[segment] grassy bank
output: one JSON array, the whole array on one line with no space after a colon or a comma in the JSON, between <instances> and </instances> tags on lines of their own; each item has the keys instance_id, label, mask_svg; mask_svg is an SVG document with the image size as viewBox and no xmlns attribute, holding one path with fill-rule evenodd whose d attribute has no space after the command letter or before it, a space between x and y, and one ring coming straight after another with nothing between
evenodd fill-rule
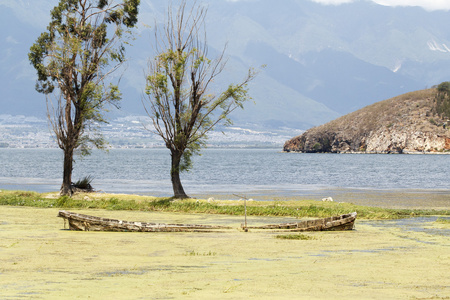
<instances>
[{"instance_id":1,"label":"grassy bank","mask_svg":"<svg viewBox=\"0 0 450 300\"><path fill-rule=\"evenodd\" d=\"M79 209L95 209L168 212L200 213L234 215L244 215L244 202L228 200L216 201L209 201L200 199L176 200L169 198L160 198L145 196L97 193L78 194L73 197L59 197L57 193L41 193L22 191L1 191L0 196L0 205L20 206L44 208ZM300 201L247 201L247 216L281 216L301 218L306 217L327 217L333 215L338 215L356 211L359 219L394 219L415 216L438 215L450 215L450 210L389 209L356 205L349 203L325 202L309 200Z\"/></svg>"}]
</instances>

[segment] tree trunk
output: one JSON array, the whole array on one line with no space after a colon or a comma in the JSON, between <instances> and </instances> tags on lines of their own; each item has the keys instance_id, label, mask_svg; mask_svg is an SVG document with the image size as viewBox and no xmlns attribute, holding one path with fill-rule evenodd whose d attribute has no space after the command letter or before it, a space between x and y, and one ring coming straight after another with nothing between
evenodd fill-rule
<instances>
[{"instance_id":1,"label":"tree trunk","mask_svg":"<svg viewBox=\"0 0 450 300\"><path fill-rule=\"evenodd\" d=\"M180 176L180 166L181 158L183 154L181 151L181 153L177 151L171 151L171 180L173 188L174 193L174 197L178 199L184 199L189 198L186 194L181 183Z\"/></svg>"},{"instance_id":2,"label":"tree trunk","mask_svg":"<svg viewBox=\"0 0 450 300\"><path fill-rule=\"evenodd\" d=\"M73 191L72 190L72 181L73 159L73 153L74 153L73 149L64 149L64 161L63 182L61 188L60 193L63 197L65 195L72 196Z\"/></svg>"}]
</instances>

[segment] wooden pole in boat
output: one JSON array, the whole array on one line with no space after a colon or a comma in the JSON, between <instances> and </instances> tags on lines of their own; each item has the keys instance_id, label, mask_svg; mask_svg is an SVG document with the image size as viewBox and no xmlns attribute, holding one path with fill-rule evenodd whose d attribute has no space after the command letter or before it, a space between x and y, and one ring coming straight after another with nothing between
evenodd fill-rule
<instances>
[{"instance_id":1,"label":"wooden pole in boat","mask_svg":"<svg viewBox=\"0 0 450 300\"><path fill-rule=\"evenodd\" d=\"M247 223L247 197L241 196L234 194L236 196L244 199L244 224L243 228L245 232L248 232Z\"/></svg>"},{"instance_id":2,"label":"wooden pole in boat","mask_svg":"<svg viewBox=\"0 0 450 300\"><path fill-rule=\"evenodd\" d=\"M248 199L244 198L244 216L245 214L244 223L244 231L246 232L248 231L247 226L247 200Z\"/></svg>"}]
</instances>

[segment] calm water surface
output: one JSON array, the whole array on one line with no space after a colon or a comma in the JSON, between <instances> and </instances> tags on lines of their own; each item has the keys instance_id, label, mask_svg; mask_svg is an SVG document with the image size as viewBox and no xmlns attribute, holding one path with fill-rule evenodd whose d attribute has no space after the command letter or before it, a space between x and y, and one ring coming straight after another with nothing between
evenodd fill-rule
<instances>
[{"instance_id":1,"label":"calm water surface","mask_svg":"<svg viewBox=\"0 0 450 300\"><path fill-rule=\"evenodd\" d=\"M251 195L261 195L278 194L292 196L321 195L325 196L373 192L381 193L394 191L402 193L438 193L450 202L450 176L450 155L398 155L354 154L312 154L282 153L277 149L206 149L201 156L195 158L194 167L190 172L182 174L182 181L188 194L222 194L243 193ZM169 174L170 155L167 149L113 149L108 152L94 151L92 155L83 159L76 158L73 180L89 175L94 176L93 187L106 192L150 194L157 196L168 196L172 193ZM24 189L42 192L58 190L61 184L62 172L62 151L58 149L0 149L0 189Z\"/></svg>"}]
</instances>

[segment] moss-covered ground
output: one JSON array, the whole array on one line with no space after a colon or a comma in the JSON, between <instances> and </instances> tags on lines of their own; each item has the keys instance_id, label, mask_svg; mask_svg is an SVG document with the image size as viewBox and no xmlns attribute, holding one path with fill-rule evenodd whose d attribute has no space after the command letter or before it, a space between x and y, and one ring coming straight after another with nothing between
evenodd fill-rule
<instances>
[{"instance_id":1,"label":"moss-covered ground","mask_svg":"<svg viewBox=\"0 0 450 300\"><path fill-rule=\"evenodd\" d=\"M276 239L280 233L255 231L245 232L235 229L212 233L144 233L76 232L65 229L63 220L56 217L58 209L0 206L0 299L7 299L181 299L363 299L448 299L450 295L450 278L447 273L450 268L449 236L438 234L448 232L448 224L429 222L422 225L435 228L434 235L418 231L406 231L402 228L374 226L375 220L356 220L356 230L341 232L312 232L301 234L311 238L293 239ZM120 219L175 223L227 224L237 228L242 221L241 216L182 213L93 210L77 210L78 212ZM292 218L250 216L248 221L255 224L278 222Z\"/></svg>"},{"instance_id":2,"label":"moss-covered ground","mask_svg":"<svg viewBox=\"0 0 450 300\"><path fill-rule=\"evenodd\" d=\"M300 217L312 217L357 211L359 215L353 231L292 233L254 231L244 232L238 228L243 221L243 203L238 201L215 201L209 204L207 200L176 201L126 195L79 195L73 198L60 198L53 194L1 191L0 196L0 244L0 299L181 299L424 299L450 299L450 247L448 210L397 210L315 201L270 202L248 201L248 223L254 225L292 221ZM56 216L60 208L97 216L134 221L169 223L214 224L231 226L233 229L210 233L146 233L78 232L65 229L64 221ZM386 226L387 220L412 216L441 215L437 217L425 217L413 231L400 226Z\"/></svg>"}]
</instances>

